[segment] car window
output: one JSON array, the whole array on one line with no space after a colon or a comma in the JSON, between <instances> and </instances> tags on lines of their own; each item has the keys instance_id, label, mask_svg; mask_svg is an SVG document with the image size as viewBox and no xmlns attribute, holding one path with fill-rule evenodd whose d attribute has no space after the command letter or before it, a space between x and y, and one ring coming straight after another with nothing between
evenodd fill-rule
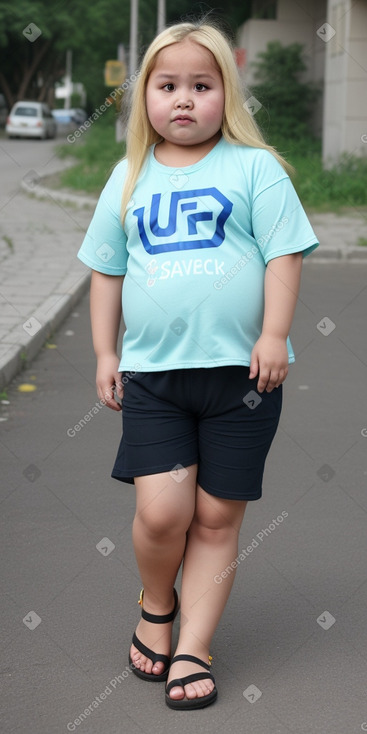
<instances>
[{"instance_id":1,"label":"car window","mask_svg":"<svg viewBox=\"0 0 367 734\"><path fill-rule=\"evenodd\" d=\"M37 108L30 106L20 106L22 107L17 107L15 111L14 110L14 115L18 116L37 117Z\"/></svg>"}]
</instances>

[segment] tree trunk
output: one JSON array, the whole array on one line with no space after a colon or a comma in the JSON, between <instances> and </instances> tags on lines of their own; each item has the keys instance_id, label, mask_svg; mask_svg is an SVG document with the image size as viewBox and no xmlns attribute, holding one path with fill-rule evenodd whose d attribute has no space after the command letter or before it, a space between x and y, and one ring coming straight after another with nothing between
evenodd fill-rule
<instances>
[{"instance_id":1,"label":"tree trunk","mask_svg":"<svg viewBox=\"0 0 367 734\"><path fill-rule=\"evenodd\" d=\"M12 93L6 78L5 78L4 74L0 71L0 85L3 90L8 105L9 111L10 111L15 101L14 95Z\"/></svg>"},{"instance_id":2,"label":"tree trunk","mask_svg":"<svg viewBox=\"0 0 367 734\"><path fill-rule=\"evenodd\" d=\"M43 45L39 47L39 50L35 49L35 54L33 60L31 64L26 70L24 74L23 78L18 90L17 99L22 100L25 96L30 83L39 66L42 59L54 41L54 39L48 39Z\"/></svg>"}]
</instances>

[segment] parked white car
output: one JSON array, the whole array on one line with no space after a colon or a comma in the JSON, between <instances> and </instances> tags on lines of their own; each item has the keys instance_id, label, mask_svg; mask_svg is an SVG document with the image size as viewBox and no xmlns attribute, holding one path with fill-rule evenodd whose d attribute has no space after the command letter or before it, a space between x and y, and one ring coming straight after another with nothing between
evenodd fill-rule
<instances>
[{"instance_id":1,"label":"parked white car","mask_svg":"<svg viewBox=\"0 0 367 734\"><path fill-rule=\"evenodd\" d=\"M33 137L43 139L55 137L57 126L50 109L47 104L33 101L17 101L13 107L7 119L6 128L6 132L9 138L14 137Z\"/></svg>"}]
</instances>

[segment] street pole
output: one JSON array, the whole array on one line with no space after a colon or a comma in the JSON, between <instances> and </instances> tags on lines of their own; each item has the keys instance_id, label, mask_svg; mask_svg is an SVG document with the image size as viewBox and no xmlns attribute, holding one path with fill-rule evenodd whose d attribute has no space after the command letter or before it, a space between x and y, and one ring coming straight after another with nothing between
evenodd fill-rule
<instances>
[{"instance_id":1,"label":"street pole","mask_svg":"<svg viewBox=\"0 0 367 734\"><path fill-rule=\"evenodd\" d=\"M131 0L130 5L130 39L129 62L129 75L132 76L136 72L137 68L137 45L138 23L138 0Z\"/></svg>"},{"instance_id":2,"label":"street pole","mask_svg":"<svg viewBox=\"0 0 367 734\"><path fill-rule=\"evenodd\" d=\"M122 142L125 138L125 132L120 117L117 117L115 125L115 142ZM125 51L124 46L121 42L117 47L117 60L125 64Z\"/></svg>"},{"instance_id":3,"label":"street pole","mask_svg":"<svg viewBox=\"0 0 367 734\"><path fill-rule=\"evenodd\" d=\"M157 34L158 34L165 28L166 22L166 0L158 0L157 21Z\"/></svg>"},{"instance_id":4,"label":"street pole","mask_svg":"<svg viewBox=\"0 0 367 734\"><path fill-rule=\"evenodd\" d=\"M64 108L69 110L71 107L72 82L72 50L66 50L66 67L65 84L66 92Z\"/></svg>"}]
</instances>

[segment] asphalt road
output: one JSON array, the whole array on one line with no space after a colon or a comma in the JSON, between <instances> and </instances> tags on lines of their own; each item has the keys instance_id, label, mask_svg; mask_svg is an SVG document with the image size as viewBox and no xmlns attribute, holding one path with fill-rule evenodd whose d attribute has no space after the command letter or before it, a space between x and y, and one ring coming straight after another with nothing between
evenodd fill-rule
<instances>
[{"instance_id":1,"label":"asphalt road","mask_svg":"<svg viewBox=\"0 0 367 734\"><path fill-rule=\"evenodd\" d=\"M367 730L366 682L367 660L366 599L367 430L366 389L367 348L365 335L366 269L353 264L323 265L305 263L302 289L292 336L297 359L285 384L284 411L266 468L263 499L248 506L240 538L241 558L233 591L213 642L213 668L219 692L217 704L199 712L173 712L164 705L164 684L147 685L127 671L127 651L140 612L137 601L140 585L131 542L131 525L134 512L134 489L109 478L120 435L120 416L99 406L94 387L94 366L86 297L41 352L38 358L11 384L1 406L1 569L2 611L1 641L2 731L8 734L56 734L72 731L100 734L155 734L162 731L198 734L209 731L260 734L356 734ZM25 384L35 389L23 393Z\"/></svg>"},{"instance_id":2,"label":"asphalt road","mask_svg":"<svg viewBox=\"0 0 367 734\"><path fill-rule=\"evenodd\" d=\"M31 171L36 169L39 175L44 175L52 170L53 166L56 162L60 163L55 153L55 143L60 144L65 143L65 135L58 135L57 140L17 139L7 139L2 132L0 139L0 147L1 179L2 183L0 197L0 211L6 202L9 195L14 193L19 187L19 181Z\"/></svg>"}]
</instances>

